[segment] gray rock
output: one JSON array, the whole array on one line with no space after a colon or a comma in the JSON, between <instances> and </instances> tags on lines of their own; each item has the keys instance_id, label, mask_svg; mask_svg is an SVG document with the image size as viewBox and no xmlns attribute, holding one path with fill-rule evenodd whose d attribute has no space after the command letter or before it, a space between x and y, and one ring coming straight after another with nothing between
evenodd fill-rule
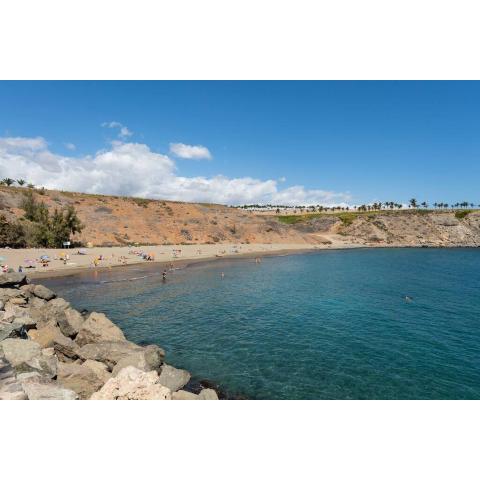
<instances>
[{"instance_id":1,"label":"gray rock","mask_svg":"<svg viewBox=\"0 0 480 480\"><path fill-rule=\"evenodd\" d=\"M169 365L165 364L162 367L161 372L159 378L159 383L167 387L172 391L176 391L179 390L187 384L190 379L190 373L185 370L177 369Z\"/></svg>"},{"instance_id":2,"label":"gray rock","mask_svg":"<svg viewBox=\"0 0 480 480\"><path fill-rule=\"evenodd\" d=\"M70 337L75 337L79 332L85 320L83 316L77 311L71 308L68 308L64 310L65 315L58 318L58 324L60 329L65 336Z\"/></svg>"},{"instance_id":3,"label":"gray rock","mask_svg":"<svg viewBox=\"0 0 480 480\"><path fill-rule=\"evenodd\" d=\"M19 297L23 297L24 293L20 289L14 288L0 288L0 300L5 304L8 300Z\"/></svg>"},{"instance_id":4,"label":"gray rock","mask_svg":"<svg viewBox=\"0 0 480 480\"><path fill-rule=\"evenodd\" d=\"M198 396L200 400L218 400L218 396L214 389L202 389Z\"/></svg>"},{"instance_id":5,"label":"gray rock","mask_svg":"<svg viewBox=\"0 0 480 480\"><path fill-rule=\"evenodd\" d=\"M8 323L4 324L0 323L0 342L8 338L23 338L24 334L24 325L20 323L15 322L13 323Z\"/></svg>"},{"instance_id":6,"label":"gray rock","mask_svg":"<svg viewBox=\"0 0 480 480\"><path fill-rule=\"evenodd\" d=\"M102 313L92 312L83 324L76 338L77 344L81 346L88 344L100 342L116 342L125 341L126 339L122 331Z\"/></svg>"},{"instance_id":7,"label":"gray rock","mask_svg":"<svg viewBox=\"0 0 480 480\"><path fill-rule=\"evenodd\" d=\"M37 297L48 301L54 299L57 295L52 291L46 287L42 285L35 285L32 291L33 294Z\"/></svg>"},{"instance_id":8,"label":"gray rock","mask_svg":"<svg viewBox=\"0 0 480 480\"><path fill-rule=\"evenodd\" d=\"M199 400L199 396L193 393L183 390L178 390L180 391L172 392L172 400Z\"/></svg>"},{"instance_id":9,"label":"gray rock","mask_svg":"<svg viewBox=\"0 0 480 480\"><path fill-rule=\"evenodd\" d=\"M27 283L26 275L22 273L11 272L13 273L6 273L0 274L0 288L11 287L18 285L23 285Z\"/></svg>"},{"instance_id":10,"label":"gray rock","mask_svg":"<svg viewBox=\"0 0 480 480\"><path fill-rule=\"evenodd\" d=\"M66 321L66 315L65 311L71 305L67 302L62 299L55 299L47 302L36 308L31 308L30 312L30 316L37 322L37 328L41 328L45 326L50 323L58 324Z\"/></svg>"},{"instance_id":11,"label":"gray rock","mask_svg":"<svg viewBox=\"0 0 480 480\"><path fill-rule=\"evenodd\" d=\"M112 370L112 374L115 376L120 370L128 366L133 366L141 370L146 372L159 369L162 364L165 353L161 348L155 345L150 345L142 349L120 359Z\"/></svg>"},{"instance_id":12,"label":"gray rock","mask_svg":"<svg viewBox=\"0 0 480 480\"><path fill-rule=\"evenodd\" d=\"M95 360L104 363L111 370L123 358L143 349L139 346L127 341L122 342L103 342L84 345L79 349L78 354L81 359L86 360Z\"/></svg>"},{"instance_id":13,"label":"gray rock","mask_svg":"<svg viewBox=\"0 0 480 480\"><path fill-rule=\"evenodd\" d=\"M21 384L29 400L73 400L78 399L77 393L54 382L53 381L41 376L31 376L22 380Z\"/></svg>"},{"instance_id":14,"label":"gray rock","mask_svg":"<svg viewBox=\"0 0 480 480\"><path fill-rule=\"evenodd\" d=\"M17 373L38 372L50 378L56 377L57 372L57 367L58 361L56 357L47 356L43 355L40 345L30 340L9 338L0 342L0 355L2 351L5 358L10 363Z\"/></svg>"},{"instance_id":15,"label":"gray rock","mask_svg":"<svg viewBox=\"0 0 480 480\"><path fill-rule=\"evenodd\" d=\"M59 384L77 393L81 399L86 399L90 398L92 394L100 389L105 383L102 378L97 375L94 370L84 365L80 365L72 363L68 364L60 363L58 368L57 381Z\"/></svg>"},{"instance_id":16,"label":"gray rock","mask_svg":"<svg viewBox=\"0 0 480 480\"><path fill-rule=\"evenodd\" d=\"M0 357L0 400L23 400L27 399L26 393L25 393L21 384L16 378L15 371L10 364L4 357Z\"/></svg>"}]
</instances>

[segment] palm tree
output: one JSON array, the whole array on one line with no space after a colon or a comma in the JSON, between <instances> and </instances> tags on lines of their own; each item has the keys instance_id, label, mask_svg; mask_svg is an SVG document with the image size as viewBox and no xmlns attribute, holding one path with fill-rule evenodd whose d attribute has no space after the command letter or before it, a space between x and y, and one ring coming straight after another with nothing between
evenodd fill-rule
<instances>
[{"instance_id":1,"label":"palm tree","mask_svg":"<svg viewBox=\"0 0 480 480\"><path fill-rule=\"evenodd\" d=\"M4 178L2 181L3 184L7 186L11 186L14 182L15 184L15 180L14 180L10 178Z\"/></svg>"},{"instance_id":2,"label":"palm tree","mask_svg":"<svg viewBox=\"0 0 480 480\"><path fill-rule=\"evenodd\" d=\"M417 208L418 206L417 202L415 198L411 198L409 202L409 206L411 206L413 208Z\"/></svg>"},{"instance_id":3,"label":"palm tree","mask_svg":"<svg viewBox=\"0 0 480 480\"><path fill-rule=\"evenodd\" d=\"M425 201L421 203L421 206L426 209L428 206L428 205Z\"/></svg>"},{"instance_id":4,"label":"palm tree","mask_svg":"<svg viewBox=\"0 0 480 480\"><path fill-rule=\"evenodd\" d=\"M23 179L17 179L16 181L19 186L21 186L25 185L26 181Z\"/></svg>"}]
</instances>

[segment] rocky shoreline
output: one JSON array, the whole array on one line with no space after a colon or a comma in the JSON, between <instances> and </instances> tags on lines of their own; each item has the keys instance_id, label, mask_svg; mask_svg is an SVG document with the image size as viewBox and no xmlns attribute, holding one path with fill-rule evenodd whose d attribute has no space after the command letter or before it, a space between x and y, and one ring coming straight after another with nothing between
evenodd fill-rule
<instances>
[{"instance_id":1,"label":"rocky shoreline","mask_svg":"<svg viewBox=\"0 0 480 480\"><path fill-rule=\"evenodd\" d=\"M0 400L73 400L78 399L123 400L149 399L162 400L218 400L218 393L212 388L204 388L200 385L189 389L192 382L190 373L166 364L164 350L156 345L141 346L127 340L121 330L102 313L78 312L66 301L44 286L29 283L25 274L17 273L0 274Z\"/></svg>"}]
</instances>

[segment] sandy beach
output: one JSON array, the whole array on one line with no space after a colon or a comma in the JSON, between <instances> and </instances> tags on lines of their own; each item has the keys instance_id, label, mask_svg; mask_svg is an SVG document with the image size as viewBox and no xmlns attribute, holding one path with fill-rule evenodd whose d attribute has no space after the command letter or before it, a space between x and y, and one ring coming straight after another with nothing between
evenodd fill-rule
<instances>
[{"instance_id":1,"label":"sandy beach","mask_svg":"<svg viewBox=\"0 0 480 480\"><path fill-rule=\"evenodd\" d=\"M183 261L195 261L208 260L216 258L228 258L240 256L260 256L264 255L332 248L350 248L359 245L334 244L330 245L296 244L211 244L206 245L184 245L117 247L96 247L85 249L47 249L43 248L31 249L0 249L1 264L7 266L17 272L21 265L31 278L71 273L77 270L100 268L110 268L141 263L152 263L142 258L142 253L152 256L157 263L167 263ZM47 264L41 262L41 256L46 256L50 259ZM35 268L24 268L31 266Z\"/></svg>"}]
</instances>

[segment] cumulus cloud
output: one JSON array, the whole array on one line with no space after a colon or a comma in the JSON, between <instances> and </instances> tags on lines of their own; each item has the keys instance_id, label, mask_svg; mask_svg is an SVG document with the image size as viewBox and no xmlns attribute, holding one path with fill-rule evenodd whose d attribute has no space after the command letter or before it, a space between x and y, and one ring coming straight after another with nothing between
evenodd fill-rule
<instances>
[{"instance_id":1,"label":"cumulus cloud","mask_svg":"<svg viewBox=\"0 0 480 480\"><path fill-rule=\"evenodd\" d=\"M65 143L64 144L65 148L67 148L67 149L72 151L76 150L76 148L75 144L71 143L67 143L69 142Z\"/></svg>"},{"instance_id":2,"label":"cumulus cloud","mask_svg":"<svg viewBox=\"0 0 480 480\"><path fill-rule=\"evenodd\" d=\"M152 151L149 146L139 143L131 143L113 142L109 148L88 156L76 157L59 155L51 151L46 141L42 138L0 138L0 177L24 178L28 181L52 189L163 199L198 202L209 202L233 205L259 203L270 203L290 205L320 204L327 205L340 204L348 201L350 197L346 194L320 190L312 190L299 186L279 189L277 180L261 180L249 177L231 178L221 175L210 177L197 176L189 177L179 175L175 162L166 155Z\"/></svg>"},{"instance_id":3,"label":"cumulus cloud","mask_svg":"<svg viewBox=\"0 0 480 480\"><path fill-rule=\"evenodd\" d=\"M125 139L133 135L133 132L131 131L125 126L119 122L113 121L109 122L103 122L101 126L103 127L115 129L119 129L119 133L118 134L119 138L124 139Z\"/></svg>"},{"instance_id":4,"label":"cumulus cloud","mask_svg":"<svg viewBox=\"0 0 480 480\"><path fill-rule=\"evenodd\" d=\"M211 160L212 156L209 150L205 147L201 145L189 145L181 143L170 143L170 153L180 158L185 159L192 159L197 160L206 159Z\"/></svg>"}]
</instances>

